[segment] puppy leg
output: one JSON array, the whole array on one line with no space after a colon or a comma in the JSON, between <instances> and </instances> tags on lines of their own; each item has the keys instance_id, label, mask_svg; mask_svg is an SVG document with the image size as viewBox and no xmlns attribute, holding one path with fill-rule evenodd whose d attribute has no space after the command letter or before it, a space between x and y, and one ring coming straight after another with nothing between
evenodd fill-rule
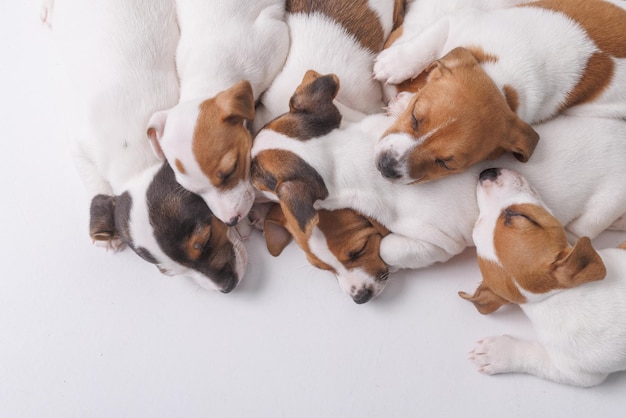
<instances>
[{"instance_id":1,"label":"puppy leg","mask_svg":"<svg viewBox=\"0 0 626 418\"><path fill-rule=\"evenodd\" d=\"M480 372L490 375L504 373L525 373L556 382L588 387L599 384L606 378L607 374L595 374L570 370L561 370L555 363L546 349L540 343L519 340L507 335L493 337L489 337L479 341L477 346L470 353L469 359L477 366Z\"/></svg>"},{"instance_id":2,"label":"puppy leg","mask_svg":"<svg viewBox=\"0 0 626 418\"><path fill-rule=\"evenodd\" d=\"M566 231L578 238L585 236L593 239L606 229L621 230L626 230L626 222L624 219L623 207L618 207L609 200L604 198L605 204L599 204L591 208L587 208L580 217L577 218L565 226ZM603 202L602 196L593 200L595 202Z\"/></svg>"},{"instance_id":3,"label":"puppy leg","mask_svg":"<svg viewBox=\"0 0 626 418\"><path fill-rule=\"evenodd\" d=\"M393 270L405 268L422 268L437 262L442 262L447 260L457 253L461 252L464 246L460 246L459 250L455 253L451 253L440 247L424 241L420 241L398 234L393 233L386 236L381 240L380 251L380 256L385 263Z\"/></svg>"},{"instance_id":4,"label":"puppy leg","mask_svg":"<svg viewBox=\"0 0 626 418\"><path fill-rule=\"evenodd\" d=\"M405 40L401 37L390 47L382 51L377 57L374 64L374 76L377 80L390 84L397 84L403 81L416 77L430 64L442 56L442 51L448 37L449 25L449 17L444 17L429 27L419 35Z\"/></svg>"}]
</instances>

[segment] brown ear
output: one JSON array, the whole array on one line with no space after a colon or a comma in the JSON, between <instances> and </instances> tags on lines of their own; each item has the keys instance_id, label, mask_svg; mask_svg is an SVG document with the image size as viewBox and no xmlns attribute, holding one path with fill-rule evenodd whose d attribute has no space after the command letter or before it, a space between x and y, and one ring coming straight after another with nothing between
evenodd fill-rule
<instances>
[{"instance_id":1,"label":"brown ear","mask_svg":"<svg viewBox=\"0 0 626 418\"><path fill-rule=\"evenodd\" d=\"M90 206L90 224L89 226L91 238L95 241L109 241L118 238L118 233L115 226L115 196L104 195L100 194L93 197Z\"/></svg>"},{"instance_id":2,"label":"brown ear","mask_svg":"<svg viewBox=\"0 0 626 418\"><path fill-rule=\"evenodd\" d=\"M168 113L167 111L159 111L152 115L147 127L147 136L150 142L151 147L154 153L160 160L164 160L165 158L164 154L160 145L160 141L163 135L165 124L167 119Z\"/></svg>"},{"instance_id":3,"label":"brown ear","mask_svg":"<svg viewBox=\"0 0 626 418\"><path fill-rule=\"evenodd\" d=\"M523 121L515 114L513 114L508 142L504 148L508 151L512 152L516 159L522 162L527 162L531 156L539 140L539 135L530 125Z\"/></svg>"},{"instance_id":4,"label":"brown ear","mask_svg":"<svg viewBox=\"0 0 626 418\"><path fill-rule=\"evenodd\" d=\"M273 204L271 208L268 212L264 220L264 234L267 248L271 255L275 257L279 255L283 250L292 240L292 236L285 226L286 220L281 208L279 204Z\"/></svg>"},{"instance_id":5,"label":"brown ear","mask_svg":"<svg viewBox=\"0 0 626 418\"><path fill-rule=\"evenodd\" d=\"M326 198L328 194L325 188L322 191L319 187L297 180L292 180L280 184L277 189L277 195L280 201L281 206L286 216L291 215L296 221L301 231L306 232L309 225L318 221L318 215L317 211L314 207L314 203L318 200Z\"/></svg>"},{"instance_id":6,"label":"brown ear","mask_svg":"<svg viewBox=\"0 0 626 418\"><path fill-rule=\"evenodd\" d=\"M458 293L461 297L472 302L481 314L488 314L494 312L503 305L508 303L506 300L497 295L488 287L482 283L481 283L472 296L462 291Z\"/></svg>"},{"instance_id":7,"label":"brown ear","mask_svg":"<svg viewBox=\"0 0 626 418\"><path fill-rule=\"evenodd\" d=\"M565 288L571 288L584 283L601 280L606 276L606 268L601 258L592 246L589 237L582 237L569 252L566 252L553 264L554 268L553 273L560 285Z\"/></svg>"},{"instance_id":8,"label":"brown ear","mask_svg":"<svg viewBox=\"0 0 626 418\"><path fill-rule=\"evenodd\" d=\"M321 75L313 70L308 70L305 74L301 83L296 89L290 100L289 104L291 112L314 112L324 108L332 103L338 92L340 83L338 77L334 74Z\"/></svg>"},{"instance_id":9,"label":"brown ear","mask_svg":"<svg viewBox=\"0 0 626 418\"><path fill-rule=\"evenodd\" d=\"M226 90L219 93L216 97L216 102L222 112L222 120L233 124L237 124L244 120L253 120L255 113L254 100L252 88L250 84L247 80L242 80Z\"/></svg>"}]
</instances>

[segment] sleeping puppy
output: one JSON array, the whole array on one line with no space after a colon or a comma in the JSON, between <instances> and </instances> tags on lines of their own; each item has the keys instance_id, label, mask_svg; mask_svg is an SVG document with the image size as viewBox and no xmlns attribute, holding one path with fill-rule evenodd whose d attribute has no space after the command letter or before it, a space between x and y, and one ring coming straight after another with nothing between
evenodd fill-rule
<instances>
[{"instance_id":1,"label":"sleeping puppy","mask_svg":"<svg viewBox=\"0 0 626 418\"><path fill-rule=\"evenodd\" d=\"M532 323L538 337L538 342L522 341L507 335L482 339L469 358L486 374L511 373L527 373L558 382L581 386L592 386L600 383L612 372L626 369L626 243L619 247L595 251L588 238L581 238L572 246L568 244L565 230L524 177L514 171L503 169L488 169L481 174L477 192L480 214L473 233L483 280L473 296L460 291L462 297L472 301L480 313L487 314L508 303L519 304Z\"/></svg>"},{"instance_id":2,"label":"sleeping puppy","mask_svg":"<svg viewBox=\"0 0 626 418\"><path fill-rule=\"evenodd\" d=\"M289 53L284 66L278 74L267 91L261 96L253 126L256 132L272 119L288 111L288 101L306 71L312 69L324 73L336 73L342 81L342 89L336 99L336 105L347 120L359 120L367 114L378 113L383 109L382 85L371 77L375 56L381 51L385 41L394 26L398 25L404 14L404 3L400 0L358 0L350 2L350 6L333 0L306 1L302 0L287 0L286 5L290 39Z\"/></svg>"},{"instance_id":3,"label":"sleeping puppy","mask_svg":"<svg viewBox=\"0 0 626 418\"><path fill-rule=\"evenodd\" d=\"M381 293L385 286L389 273L389 269L379 256L380 240L390 232L383 226L351 209L342 209L334 211L319 210L318 215L319 222L311 228L310 235L305 233L288 221L279 204L274 203L264 220L264 234L269 252L277 257L293 238L306 255L309 262L317 268L331 272L335 275L342 290L352 298L355 303L360 304L367 302Z\"/></svg>"},{"instance_id":4,"label":"sleeping puppy","mask_svg":"<svg viewBox=\"0 0 626 418\"><path fill-rule=\"evenodd\" d=\"M474 190L481 166L458 175L411 187L388 182L374 170L373 148L381 133L394 122L394 117L381 114L368 116L358 123L350 123L340 128L341 115L332 102L340 86L335 75L321 76L309 73L292 98L290 112L274 120L256 135L252 152L252 178L255 185L267 198L279 202L292 231L298 230L308 238L319 221L319 210L353 209L381 224L391 232L380 240L380 258L391 268L418 268L447 260L472 243L471 233L478 211ZM543 180L537 183L560 219L573 236L595 236L612 224L626 212L626 191L620 182L626 172L623 161L626 156L626 122L611 119L562 117L535 128L550 141L541 141L538 156L525 165L507 155L500 158L497 164L517 168L530 178ZM590 176L600 165L612 176Z\"/></svg>"},{"instance_id":5,"label":"sleeping puppy","mask_svg":"<svg viewBox=\"0 0 626 418\"><path fill-rule=\"evenodd\" d=\"M516 7L485 11L465 9L443 17L416 36L398 39L378 56L374 69L376 78L391 84L417 77L423 84L402 116L383 136L376 149L376 164L382 175L391 180L403 183L424 182L463 171L477 162L511 152L519 161L526 162L533 153L539 137L530 125L550 119L559 113L583 116L626 118L626 93L622 86L626 84L626 13L623 2L597 0L543 0ZM404 23L408 27L411 18L410 14Z\"/></svg>"},{"instance_id":6,"label":"sleeping puppy","mask_svg":"<svg viewBox=\"0 0 626 418\"><path fill-rule=\"evenodd\" d=\"M175 107L154 114L148 125L147 133L153 148L159 158L166 158L174 170L177 181L185 188L201 196L217 217L230 226L235 225L248 214L254 200L254 191L249 180L250 150L253 141L246 126L255 116L255 101L270 84L284 63L288 52L289 34L284 18L284 0L178 0L176 4L181 34L175 60L180 78L180 101Z\"/></svg>"},{"instance_id":7,"label":"sleeping puppy","mask_svg":"<svg viewBox=\"0 0 626 418\"><path fill-rule=\"evenodd\" d=\"M229 293L245 273L247 254L236 231L227 227L215 217L200 197L184 190L176 181L173 170L154 156L145 137L145 125L156 110L176 104L179 92L175 64L175 53L178 37L174 3L170 0L131 2L120 0L95 1L77 0L55 0L52 31L74 89L75 122L72 133L75 146L74 156L79 173L91 198L90 235L95 241L116 249L128 246L145 260L156 265L163 274L190 277L203 287ZM52 0L44 2L45 21L52 17Z\"/></svg>"}]
</instances>

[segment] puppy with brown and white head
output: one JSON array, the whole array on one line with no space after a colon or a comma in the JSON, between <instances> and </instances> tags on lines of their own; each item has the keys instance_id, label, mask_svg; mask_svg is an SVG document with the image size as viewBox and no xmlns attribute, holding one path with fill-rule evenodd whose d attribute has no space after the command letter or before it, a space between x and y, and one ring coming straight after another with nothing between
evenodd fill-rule
<instances>
[{"instance_id":1,"label":"puppy with brown and white head","mask_svg":"<svg viewBox=\"0 0 626 418\"><path fill-rule=\"evenodd\" d=\"M545 121L560 113L589 117L626 118L626 94L622 87L626 82L626 12L622 1L588 0L544 0L514 7L492 10L463 9L443 17L415 36L400 37L390 47L379 54L374 70L377 79L394 84L417 77L424 81L406 111L382 138L376 149L376 164L384 177L402 183L424 182L462 171L479 161L495 158L504 153L512 153L520 162L528 161L540 137L530 125ZM410 25L411 12L410 8L404 26Z\"/></svg>"},{"instance_id":2,"label":"puppy with brown and white head","mask_svg":"<svg viewBox=\"0 0 626 418\"><path fill-rule=\"evenodd\" d=\"M284 20L285 8L284 1L274 0L177 0L177 12L181 33L176 59L181 85L179 104L169 109L155 113L149 123L147 132L155 153L161 158L166 158L174 170L178 182L187 189L201 196L217 217L228 225L235 225L247 215L254 201L254 191L249 178L251 137L246 125L255 117L255 102L268 87L285 62L289 44L288 28Z\"/></svg>"},{"instance_id":3,"label":"puppy with brown and white head","mask_svg":"<svg viewBox=\"0 0 626 418\"><path fill-rule=\"evenodd\" d=\"M342 88L334 102L346 120L358 120L369 114L382 112L383 106L383 95L380 82L372 78L374 59L382 49L385 41L393 28L400 23L404 13L404 2L400 0L361 0L351 1L349 5L333 0L304 1L300 0L287 0L286 5L287 14L286 18L289 28L290 44L289 53L285 64L268 89L261 97L253 125L255 133L272 119L288 111L288 101L306 71L312 69L321 73L335 73L342 81Z\"/></svg>"},{"instance_id":4,"label":"puppy with brown and white head","mask_svg":"<svg viewBox=\"0 0 626 418\"><path fill-rule=\"evenodd\" d=\"M351 209L342 209L334 211L318 210L318 221L308 234L293 225L293 221L289 223L279 203L274 203L264 220L264 234L269 252L274 256L278 256L293 239L305 253L308 260L314 267L331 272L335 275L342 290L352 298L355 303L362 304L379 295L385 287L390 270L380 257L380 240L390 232L377 222L366 217Z\"/></svg>"},{"instance_id":5,"label":"puppy with brown and white head","mask_svg":"<svg viewBox=\"0 0 626 418\"><path fill-rule=\"evenodd\" d=\"M246 269L247 255L238 233L216 218L200 197L185 190L176 182L173 170L154 156L145 137L145 128L151 115L159 109L175 105L179 90L175 64L175 52L179 34L175 16L175 6L172 0L133 2L122 0L93 1L79 0L45 0L43 17L51 19L54 4L53 34L74 91L72 98L75 125L71 132L75 144L74 160L91 200L90 235L95 241L116 249L128 246L145 260L157 266L166 275L189 277L203 287L229 293L242 278Z\"/></svg>"},{"instance_id":6,"label":"puppy with brown and white head","mask_svg":"<svg viewBox=\"0 0 626 418\"><path fill-rule=\"evenodd\" d=\"M588 238L581 238L573 246L569 245L564 228L545 205L538 194L519 173L504 169L490 169L481 173L477 192L480 212L473 234L483 281L472 296L460 291L461 296L473 302L480 313L487 314L508 303L519 304L531 321L538 337L538 342L522 341L509 336L492 337L481 340L471 354L471 359L483 373L491 374L515 372L532 374L549 380L580 386L592 386L600 383L612 372L626 369L626 242L620 247L595 251Z\"/></svg>"},{"instance_id":7,"label":"puppy with brown and white head","mask_svg":"<svg viewBox=\"0 0 626 418\"><path fill-rule=\"evenodd\" d=\"M308 238L319 221L318 211L350 208L378 222L391 232L380 240L380 257L391 268L418 268L447 260L472 243L472 229L478 213L475 191L480 166L462 173L412 187L388 182L375 169L372 150L380 135L394 121L394 117L383 114L371 115L358 122L341 125L340 114L332 102L340 85L335 75L320 76L310 73L311 79L298 89L292 98L290 112L274 120L256 135L252 152L252 176L255 186L271 200L279 202L291 229L298 229ZM626 212L626 191L623 187L620 175L626 176L626 166L623 162L626 151L626 124L622 121L597 118L583 119L564 116L535 127L550 141L542 141L537 156L524 165L508 155L501 157L498 164L516 168L531 178L543 179L541 190L548 198L558 218L574 236L595 236L615 222ZM599 164L613 175L594 177L591 182L589 173L596 172Z\"/></svg>"}]
</instances>

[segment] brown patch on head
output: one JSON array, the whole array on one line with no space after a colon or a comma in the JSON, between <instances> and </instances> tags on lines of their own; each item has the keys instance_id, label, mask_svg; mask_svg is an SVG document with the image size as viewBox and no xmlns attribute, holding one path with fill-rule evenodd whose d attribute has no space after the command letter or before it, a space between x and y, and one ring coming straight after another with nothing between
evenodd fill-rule
<instances>
[{"instance_id":1,"label":"brown patch on head","mask_svg":"<svg viewBox=\"0 0 626 418\"><path fill-rule=\"evenodd\" d=\"M428 75L425 85L419 89L405 111L385 134L405 133L420 141L408 157L409 175L417 181L426 181L464 171L477 162L498 157L505 152L512 152L517 159L525 163L530 157L539 139L538 134L512 111L503 94L481 67L472 52L464 48L456 48L440 60L436 61L427 69Z\"/></svg>"},{"instance_id":2,"label":"brown patch on head","mask_svg":"<svg viewBox=\"0 0 626 418\"><path fill-rule=\"evenodd\" d=\"M337 22L365 48L377 53L382 49L384 41L384 33L377 12L369 8L368 0L352 0L349 5L339 1L286 0L286 11L293 14L300 13L310 14L321 13Z\"/></svg>"},{"instance_id":3,"label":"brown patch on head","mask_svg":"<svg viewBox=\"0 0 626 418\"><path fill-rule=\"evenodd\" d=\"M341 122L341 114L333 102L339 90L339 79L335 74L322 75L312 70L308 70L305 74L301 83L296 89L289 102L290 111L269 122L264 128L282 133L291 138L303 140L322 136L339 127Z\"/></svg>"},{"instance_id":4,"label":"brown patch on head","mask_svg":"<svg viewBox=\"0 0 626 418\"><path fill-rule=\"evenodd\" d=\"M226 190L236 186L241 180L249 178L250 152L252 144L251 136L244 124L244 120L252 120L254 116L254 100L249 82L241 81L230 88L203 102L200 106L200 111L193 136L192 150L200 167L213 186Z\"/></svg>"},{"instance_id":5,"label":"brown patch on head","mask_svg":"<svg viewBox=\"0 0 626 418\"><path fill-rule=\"evenodd\" d=\"M379 256L381 239L390 232L376 222L351 209L342 209L333 211L319 210L317 226L325 237L330 251L342 264L348 270L360 268L373 277L384 279L388 273L388 267ZM306 255L310 263L320 269L337 274L333 267L320 260L314 252L309 248L309 240L311 233L311 227L304 232L293 219L285 215L279 205L274 205L265 219L264 230L268 249L272 255L277 256L293 238Z\"/></svg>"},{"instance_id":6,"label":"brown patch on head","mask_svg":"<svg viewBox=\"0 0 626 418\"><path fill-rule=\"evenodd\" d=\"M588 282L602 279L606 273L603 262L592 246L588 238L581 238L572 249L568 244L564 228L557 219L540 206L529 204L516 204L503 210L497 221L494 233L494 246L497 257L503 269L512 277L521 288L536 294L542 294L553 290L570 288ZM498 294L494 286L490 287Z\"/></svg>"},{"instance_id":7,"label":"brown patch on head","mask_svg":"<svg viewBox=\"0 0 626 418\"><path fill-rule=\"evenodd\" d=\"M289 151L271 149L260 152L254 159L252 165L252 182L257 189L274 193L278 198L285 215L290 222L296 222L300 230L304 232L317 222L317 212L313 206L315 201L325 199L328 195L328 191L321 176L307 163L301 158Z\"/></svg>"}]
</instances>

